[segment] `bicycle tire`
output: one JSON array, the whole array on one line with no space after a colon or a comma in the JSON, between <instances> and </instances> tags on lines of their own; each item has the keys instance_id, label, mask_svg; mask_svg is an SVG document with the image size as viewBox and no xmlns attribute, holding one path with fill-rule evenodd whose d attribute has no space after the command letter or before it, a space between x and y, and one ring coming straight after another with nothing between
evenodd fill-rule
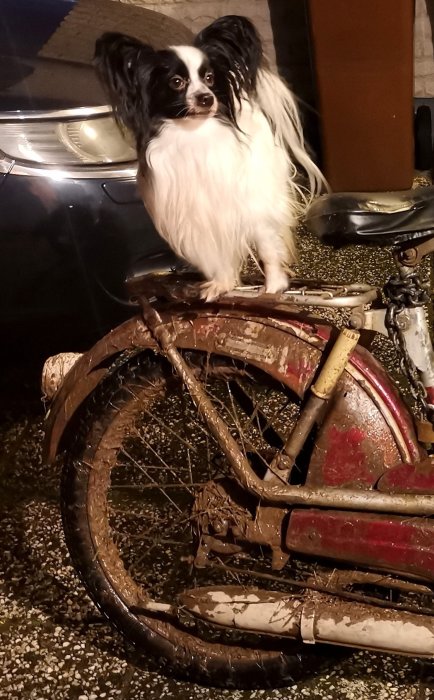
<instances>
[{"instance_id":1,"label":"bicycle tire","mask_svg":"<svg viewBox=\"0 0 434 700\"><path fill-rule=\"evenodd\" d=\"M310 647L291 641L260 638L261 646L248 647L205 640L186 632L176 624L133 612L132 602L137 592L119 554L108 523L98 524L98 518L109 520L107 500L112 466L106 466L119 451L139 412L157 386L169 387L175 384L183 391L169 364L155 352L147 351L129 360L99 386L83 406L77 421L73 440L66 446L61 489L62 516L66 541L73 563L91 598L106 617L136 648L152 653L165 670L176 675L215 686L244 688L267 687L289 684L314 671L322 664L329 663L340 653L322 646ZM202 366L210 367L210 357L203 353L196 353L193 365ZM172 399L164 394L164 402Z\"/></svg>"}]
</instances>

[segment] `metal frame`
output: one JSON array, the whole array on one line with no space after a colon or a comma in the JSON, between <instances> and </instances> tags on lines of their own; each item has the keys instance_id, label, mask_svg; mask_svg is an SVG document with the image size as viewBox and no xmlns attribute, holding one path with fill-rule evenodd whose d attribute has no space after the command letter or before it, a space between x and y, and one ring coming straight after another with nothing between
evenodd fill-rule
<instances>
[{"instance_id":1,"label":"metal frame","mask_svg":"<svg viewBox=\"0 0 434 700\"><path fill-rule=\"evenodd\" d=\"M300 286L291 288L278 295L271 295L280 303L285 302L302 306L315 306L329 308L351 308L362 307L371 303L379 297L379 288L365 284L353 284L343 285L324 282L320 288L310 289L308 285L309 280L300 280ZM252 299L263 295L263 289L259 284L250 286L239 286L224 296L231 299L235 302L239 299Z\"/></svg>"}]
</instances>

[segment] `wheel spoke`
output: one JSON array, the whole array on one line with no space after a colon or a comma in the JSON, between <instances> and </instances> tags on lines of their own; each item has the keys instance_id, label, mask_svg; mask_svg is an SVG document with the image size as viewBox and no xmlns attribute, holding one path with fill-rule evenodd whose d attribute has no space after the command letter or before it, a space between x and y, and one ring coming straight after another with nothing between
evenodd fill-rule
<instances>
[{"instance_id":1,"label":"wheel spoke","mask_svg":"<svg viewBox=\"0 0 434 700\"><path fill-rule=\"evenodd\" d=\"M161 486L157 483L152 483L148 484L115 484L112 486L112 490L141 491L151 489L156 489L161 490ZM164 489L173 489L180 490L185 489L185 484L181 482L174 483L164 483ZM192 487L199 488L204 486L206 482L189 482L187 486Z\"/></svg>"},{"instance_id":2,"label":"wheel spoke","mask_svg":"<svg viewBox=\"0 0 434 700\"><path fill-rule=\"evenodd\" d=\"M132 460L136 467L138 467L150 480L153 485L157 487L160 492L166 497L179 512L182 512L180 508L176 505L172 498L166 494L163 488L156 482L154 478L150 476L146 469L141 465L130 455L124 450L122 450L123 454Z\"/></svg>"},{"instance_id":3,"label":"wheel spoke","mask_svg":"<svg viewBox=\"0 0 434 700\"><path fill-rule=\"evenodd\" d=\"M245 389L241 382L237 380L231 382L233 395L235 396L238 402L247 413L249 422L252 426L257 420L257 428L261 433L264 439L273 447L281 449L285 441L283 436L273 427L273 421L275 420L277 412L270 419L266 416L259 402L255 402Z\"/></svg>"},{"instance_id":4,"label":"wheel spoke","mask_svg":"<svg viewBox=\"0 0 434 700\"><path fill-rule=\"evenodd\" d=\"M119 589L128 590L127 580L132 582L133 590L143 590L138 599L150 596L157 605L170 605L183 590L196 587L242 585L248 578L242 573L244 569L270 571L271 551L268 547L246 542L232 533L239 513L248 510L221 447L209 431L188 392L169 366L151 356L149 373L122 388L122 393L109 404L117 422L107 438L108 449L104 452L98 470L93 470L95 494L92 517L102 531L97 539L101 560L112 563L109 575L113 581L120 578ZM282 386L262 376L263 381L258 381L256 370L241 363L189 351L185 356L246 458L266 470L273 451L282 447L291 400ZM220 521L227 522L225 533L213 529ZM134 604L136 593L130 597Z\"/></svg>"}]
</instances>

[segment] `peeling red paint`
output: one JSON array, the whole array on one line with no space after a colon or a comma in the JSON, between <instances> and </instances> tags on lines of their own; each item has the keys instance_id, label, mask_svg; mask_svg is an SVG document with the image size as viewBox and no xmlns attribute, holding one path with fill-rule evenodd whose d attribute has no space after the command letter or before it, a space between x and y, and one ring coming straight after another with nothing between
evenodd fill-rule
<instances>
[{"instance_id":1,"label":"peeling red paint","mask_svg":"<svg viewBox=\"0 0 434 700\"><path fill-rule=\"evenodd\" d=\"M414 434L414 426L413 421L409 413L398 409L401 401L396 388L392 383L382 365L364 348L358 347L357 352L353 353L350 361L362 374L368 383L372 385L377 393L393 416L405 441L411 460L418 461L421 457L423 451L414 441L412 437Z\"/></svg>"},{"instance_id":2,"label":"peeling red paint","mask_svg":"<svg viewBox=\"0 0 434 700\"><path fill-rule=\"evenodd\" d=\"M366 434L361 428L352 426L348 429L341 429L335 425L331 425L325 438L329 445L322 467L324 483L330 486L338 486L360 482L368 485L372 485L373 475L369 465L369 456L363 446L366 439Z\"/></svg>"},{"instance_id":3,"label":"peeling red paint","mask_svg":"<svg viewBox=\"0 0 434 700\"><path fill-rule=\"evenodd\" d=\"M304 356L294 358L293 355L290 360L285 365L284 370L284 374L287 378L291 377L298 382L301 378L301 384L305 385L307 381L311 381L318 363L316 362L309 363L308 359Z\"/></svg>"},{"instance_id":4,"label":"peeling red paint","mask_svg":"<svg viewBox=\"0 0 434 700\"><path fill-rule=\"evenodd\" d=\"M404 518L393 516L336 511L326 511L314 509L304 510L297 509L292 512L285 542L289 548L306 554L342 560L349 560L356 564L362 564L376 568L415 574L427 578L434 579L434 522L427 518Z\"/></svg>"},{"instance_id":5,"label":"peeling red paint","mask_svg":"<svg viewBox=\"0 0 434 700\"><path fill-rule=\"evenodd\" d=\"M396 465L382 476L378 484L378 490L390 493L434 493L434 464L429 458L419 463L413 464L404 463Z\"/></svg>"}]
</instances>

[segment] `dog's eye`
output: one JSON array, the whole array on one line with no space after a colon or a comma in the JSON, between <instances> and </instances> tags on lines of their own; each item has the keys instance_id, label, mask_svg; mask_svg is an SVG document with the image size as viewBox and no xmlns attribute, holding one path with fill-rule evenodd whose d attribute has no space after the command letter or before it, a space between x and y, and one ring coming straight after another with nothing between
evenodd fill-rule
<instances>
[{"instance_id":1,"label":"dog's eye","mask_svg":"<svg viewBox=\"0 0 434 700\"><path fill-rule=\"evenodd\" d=\"M169 81L169 85L173 90L180 91L184 89L186 85L186 81L181 77L177 75L172 77Z\"/></svg>"},{"instance_id":2,"label":"dog's eye","mask_svg":"<svg viewBox=\"0 0 434 700\"><path fill-rule=\"evenodd\" d=\"M210 87L212 87L214 84L214 74L212 71L208 71L205 75L204 80L206 84Z\"/></svg>"}]
</instances>

